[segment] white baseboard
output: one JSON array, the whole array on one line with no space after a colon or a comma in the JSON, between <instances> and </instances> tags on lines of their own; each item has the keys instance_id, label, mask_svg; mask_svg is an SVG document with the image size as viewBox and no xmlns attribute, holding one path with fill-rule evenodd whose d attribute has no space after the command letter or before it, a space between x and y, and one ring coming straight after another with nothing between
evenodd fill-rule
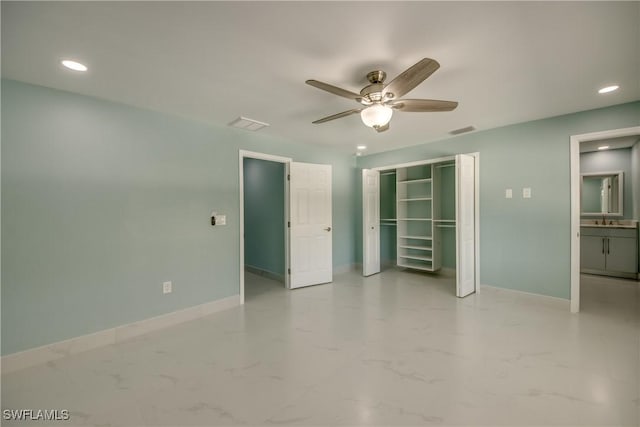
<instances>
[{"instance_id":1,"label":"white baseboard","mask_svg":"<svg viewBox=\"0 0 640 427\"><path fill-rule=\"evenodd\" d=\"M239 294L229 297L165 314L101 331L11 354L2 357L1 370L3 374L56 360L70 355L121 342L143 334L202 317L240 305Z\"/></svg>"}]
</instances>

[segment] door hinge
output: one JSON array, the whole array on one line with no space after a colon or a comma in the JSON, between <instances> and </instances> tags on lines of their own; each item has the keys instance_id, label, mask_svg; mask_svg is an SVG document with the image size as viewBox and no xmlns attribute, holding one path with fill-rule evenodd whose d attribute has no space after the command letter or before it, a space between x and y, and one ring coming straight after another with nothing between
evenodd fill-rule
<instances>
[{"instance_id":1,"label":"door hinge","mask_svg":"<svg viewBox=\"0 0 640 427\"><path fill-rule=\"evenodd\" d=\"M287 223L287 227L290 228L291 225L289 224L291 224L289 220Z\"/></svg>"},{"instance_id":2,"label":"door hinge","mask_svg":"<svg viewBox=\"0 0 640 427\"><path fill-rule=\"evenodd\" d=\"M288 273L290 276L291 272L291 270L289 267L288 269Z\"/></svg>"},{"instance_id":3,"label":"door hinge","mask_svg":"<svg viewBox=\"0 0 640 427\"><path fill-rule=\"evenodd\" d=\"M290 174L287 174L287 181L290 181Z\"/></svg>"}]
</instances>

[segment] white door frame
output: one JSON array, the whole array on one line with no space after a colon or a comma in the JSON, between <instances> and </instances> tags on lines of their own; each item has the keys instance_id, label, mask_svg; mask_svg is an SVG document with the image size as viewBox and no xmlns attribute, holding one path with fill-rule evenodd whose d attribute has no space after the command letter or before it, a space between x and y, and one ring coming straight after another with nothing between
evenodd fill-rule
<instances>
[{"instance_id":1,"label":"white door frame","mask_svg":"<svg viewBox=\"0 0 640 427\"><path fill-rule=\"evenodd\" d=\"M475 207L476 207L474 215L475 223L475 292L480 293L480 233L479 212L480 208L479 189L479 172L480 152L474 152L472 153L458 153L461 154L466 154L475 157ZM370 169L380 171L388 170L420 165L444 162L445 161L455 161L455 155L431 159L423 160L391 165L370 168ZM364 234L363 236L362 244L364 248ZM363 224L364 222L364 211L363 213Z\"/></svg>"},{"instance_id":2,"label":"white door frame","mask_svg":"<svg viewBox=\"0 0 640 427\"><path fill-rule=\"evenodd\" d=\"M570 268L571 292L571 299L570 308L572 313L579 313L580 305L580 195L580 157L579 146L581 142L637 135L640 135L640 126L623 128L577 135L570 136L570 181L571 203L571 264Z\"/></svg>"},{"instance_id":3,"label":"white door frame","mask_svg":"<svg viewBox=\"0 0 640 427\"><path fill-rule=\"evenodd\" d=\"M244 305L245 299L245 286L244 263L244 166L244 158L250 158L264 160L281 163L285 164L284 184L285 193L284 202L284 222L285 262L284 270L285 282L285 288L290 287L288 271L289 267L289 239L288 234L289 230L287 226L289 207L289 190L287 176L289 173L289 166L293 159L290 158L243 150L239 150L239 217L240 233L239 242L240 252L239 256L240 262L240 276L239 287L240 299L240 303Z\"/></svg>"}]
</instances>

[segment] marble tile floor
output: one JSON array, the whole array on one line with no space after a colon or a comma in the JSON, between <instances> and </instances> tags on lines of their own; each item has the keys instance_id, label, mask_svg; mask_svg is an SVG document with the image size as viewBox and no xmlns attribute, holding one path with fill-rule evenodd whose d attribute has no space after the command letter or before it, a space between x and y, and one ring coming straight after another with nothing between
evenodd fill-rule
<instances>
[{"instance_id":1,"label":"marble tile floor","mask_svg":"<svg viewBox=\"0 0 640 427\"><path fill-rule=\"evenodd\" d=\"M640 422L640 294L638 282L584 276L582 290L583 311L577 315L569 314L567 302L492 288L483 288L481 293L460 300L454 296L454 279L392 270L364 279L354 272L337 276L332 284L287 291L280 284L247 273L247 304L124 342L2 376L2 408L69 409L71 420L52 425L140 426L279 425L315 426L352 425L437 425L544 426L559 425L638 426ZM1 425L31 425L25 422L5 422Z\"/></svg>"}]
</instances>

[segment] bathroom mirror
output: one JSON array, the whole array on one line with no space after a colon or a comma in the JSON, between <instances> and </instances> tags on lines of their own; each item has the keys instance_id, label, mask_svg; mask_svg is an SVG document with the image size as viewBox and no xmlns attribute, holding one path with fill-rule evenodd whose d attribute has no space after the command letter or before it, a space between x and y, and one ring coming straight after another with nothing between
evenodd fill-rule
<instances>
[{"instance_id":1,"label":"bathroom mirror","mask_svg":"<svg viewBox=\"0 0 640 427\"><path fill-rule=\"evenodd\" d=\"M586 216L623 216L623 171L617 171L615 172L605 172L582 174L581 193L581 215Z\"/></svg>"}]
</instances>

